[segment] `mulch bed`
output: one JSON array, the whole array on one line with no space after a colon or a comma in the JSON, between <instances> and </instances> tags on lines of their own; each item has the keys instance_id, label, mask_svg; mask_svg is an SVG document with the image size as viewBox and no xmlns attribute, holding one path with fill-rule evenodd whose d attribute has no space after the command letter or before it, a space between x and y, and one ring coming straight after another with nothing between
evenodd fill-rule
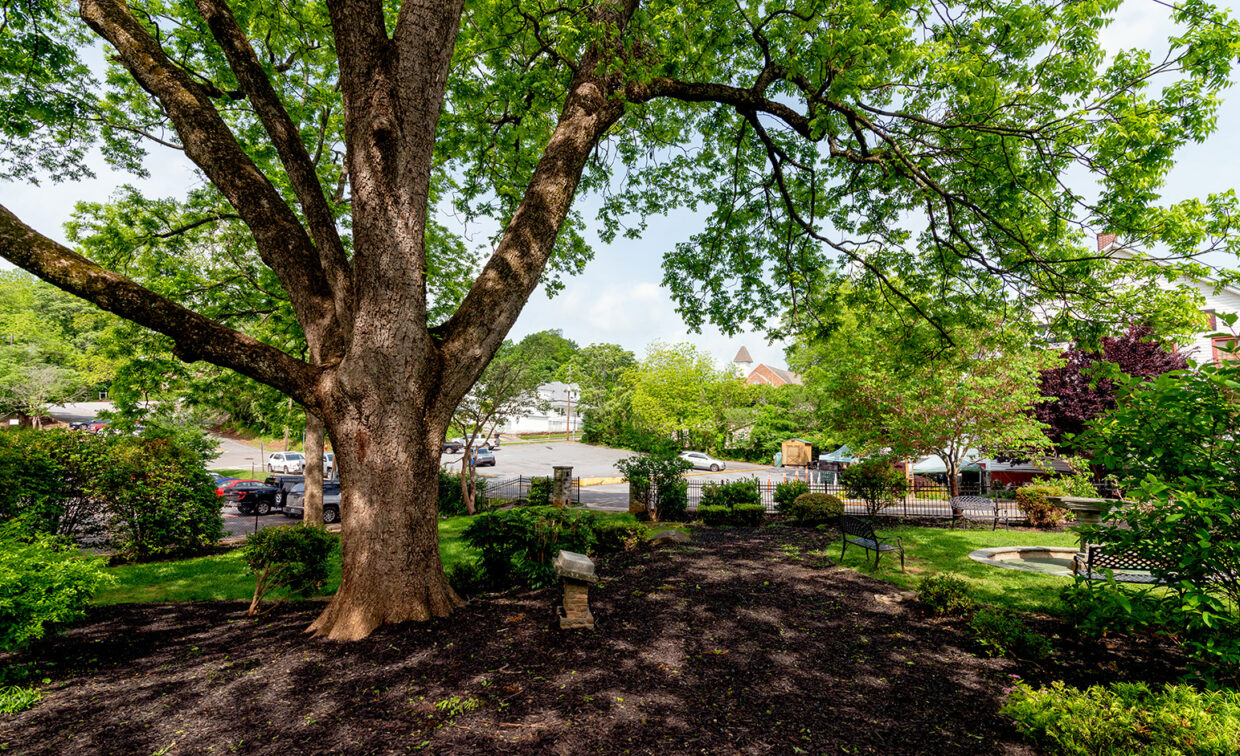
<instances>
[{"instance_id":1,"label":"mulch bed","mask_svg":"<svg viewBox=\"0 0 1240 756\"><path fill-rule=\"evenodd\" d=\"M1078 684L1122 678L1165 679L1179 672L1174 656L1149 649L1075 641L1053 619L1038 621L1039 630L1060 635L1056 657L1042 666L978 656L961 622L927 617L896 587L831 564L839 542L821 533L775 527L756 530L697 530L692 544L622 553L599 564L604 581L591 592L596 632L558 630L552 589L477 598L448 620L383 628L365 641L345 645L310 639L302 631L322 606L312 601L280 608L259 622L244 618L244 602L105 606L22 661L56 662L42 702L33 710L0 719L0 746L15 754L203 754L384 754L417 751L458 754L761 753L1033 753L998 711L1014 674L1035 682L1061 678Z\"/></svg>"}]
</instances>

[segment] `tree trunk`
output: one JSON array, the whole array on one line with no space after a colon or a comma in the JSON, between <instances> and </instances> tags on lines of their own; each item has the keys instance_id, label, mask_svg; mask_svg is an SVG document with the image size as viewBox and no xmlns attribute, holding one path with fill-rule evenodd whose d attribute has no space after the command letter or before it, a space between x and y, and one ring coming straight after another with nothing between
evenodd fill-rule
<instances>
[{"instance_id":1,"label":"tree trunk","mask_svg":"<svg viewBox=\"0 0 1240 756\"><path fill-rule=\"evenodd\" d=\"M374 388L372 396L341 392L363 397L364 408L347 407L337 414L329 413L325 419L333 444L342 486L342 523L343 561L341 586L323 613L309 626L308 631L332 640L360 640L381 625L446 616L463 603L450 587L443 572L438 545L438 487L427 482L436 481L446 423L419 422L416 402L408 393L390 385ZM386 420L369 422L375 416Z\"/></svg>"},{"instance_id":2,"label":"tree trunk","mask_svg":"<svg viewBox=\"0 0 1240 756\"><path fill-rule=\"evenodd\" d=\"M323 528L323 464L324 428L322 420L312 412L306 410L306 436L305 451L306 461L304 473L303 523Z\"/></svg>"},{"instance_id":3,"label":"tree trunk","mask_svg":"<svg viewBox=\"0 0 1240 756\"><path fill-rule=\"evenodd\" d=\"M462 465L460 480L461 491L464 504L468 514L472 516L476 513L473 492L472 480L473 468L470 464L470 456L471 448L468 444L463 450Z\"/></svg>"}]
</instances>

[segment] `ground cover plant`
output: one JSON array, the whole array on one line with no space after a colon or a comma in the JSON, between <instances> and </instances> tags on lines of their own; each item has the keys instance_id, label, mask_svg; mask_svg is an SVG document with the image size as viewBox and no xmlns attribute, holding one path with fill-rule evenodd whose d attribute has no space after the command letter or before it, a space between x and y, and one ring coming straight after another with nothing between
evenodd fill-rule
<instances>
[{"instance_id":1,"label":"ground cover plant","mask_svg":"<svg viewBox=\"0 0 1240 756\"><path fill-rule=\"evenodd\" d=\"M416 752L466 754L799 752L924 753L929 738L939 753L1032 755L1012 721L998 714L1014 674L1038 687L1058 678L1078 687L1143 677L1160 683L1179 674L1174 655L1147 654L1139 664L1121 648L1063 641L1064 648L1043 666L1012 659L980 657L964 623L925 614L898 587L832 564L833 538L814 529L775 526L756 530L696 529L690 544L625 551L598 560L601 583L590 591L598 631L565 633L555 624L557 587L512 591L471 601L452 619L396 625L352 644L312 640L302 630L318 606L291 601L257 621L244 618L245 601L100 606L63 636L28 650L22 662L57 661L38 707L0 719L0 740L12 752L41 756L99 752L154 753L171 747L187 753Z\"/></svg>"},{"instance_id":2,"label":"ground cover plant","mask_svg":"<svg viewBox=\"0 0 1240 756\"><path fill-rule=\"evenodd\" d=\"M1003 710L1030 739L1050 752L1075 756L1126 756L1138 754L1232 754L1240 752L1240 693L1233 691L1201 691L1186 685L1150 686L1143 683L1118 683L1092 686L1082 690L1057 682L1043 688L1035 689L1025 684L1016 685Z\"/></svg>"}]
</instances>

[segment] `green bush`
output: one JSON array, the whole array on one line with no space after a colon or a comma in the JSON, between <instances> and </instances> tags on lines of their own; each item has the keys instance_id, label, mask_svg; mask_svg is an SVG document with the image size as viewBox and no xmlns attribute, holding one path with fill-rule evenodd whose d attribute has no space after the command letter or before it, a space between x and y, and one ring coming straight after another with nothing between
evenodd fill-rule
<instances>
[{"instance_id":1,"label":"green bush","mask_svg":"<svg viewBox=\"0 0 1240 756\"><path fill-rule=\"evenodd\" d=\"M481 562L475 559L463 559L448 566L445 571L448 582L457 593L463 596L475 595L485 591L488 584L486 572Z\"/></svg>"},{"instance_id":2,"label":"green bush","mask_svg":"<svg viewBox=\"0 0 1240 756\"><path fill-rule=\"evenodd\" d=\"M807 482L799 480L780 482L775 486L774 499L776 511L782 514L788 514L787 509L798 497L810 493L810 488Z\"/></svg>"},{"instance_id":3,"label":"green bush","mask_svg":"<svg viewBox=\"0 0 1240 756\"><path fill-rule=\"evenodd\" d=\"M721 506L732 508L741 505L756 505L761 506L761 494L759 481L755 478L745 480L709 483L702 487L699 509L704 506L708 507Z\"/></svg>"},{"instance_id":4,"label":"green bush","mask_svg":"<svg viewBox=\"0 0 1240 756\"><path fill-rule=\"evenodd\" d=\"M697 514L706 526L742 526L755 527L761 525L766 509L760 504L739 504L733 507L718 505L698 506Z\"/></svg>"},{"instance_id":5,"label":"green bush","mask_svg":"<svg viewBox=\"0 0 1240 756\"><path fill-rule=\"evenodd\" d=\"M0 524L0 651L16 650L44 636L53 625L80 618L95 591L111 582L112 578L104 572L99 560L81 558L75 548L65 539L36 532L21 518Z\"/></svg>"},{"instance_id":6,"label":"green bush","mask_svg":"<svg viewBox=\"0 0 1240 756\"><path fill-rule=\"evenodd\" d=\"M549 477L531 477L528 498L529 506L548 506L551 502L553 491L553 479Z\"/></svg>"},{"instance_id":7,"label":"green bush","mask_svg":"<svg viewBox=\"0 0 1240 756\"><path fill-rule=\"evenodd\" d=\"M1063 618L1084 636L1095 638L1160 629L1160 614L1159 599L1150 588L1134 590L1127 586L1113 582L1088 581L1082 577L1074 585L1064 588L1060 594Z\"/></svg>"},{"instance_id":8,"label":"green bush","mask_svg":"<svg viewBox=\"0 0 1240 756\"><path fill-rule=\"evenodd\" d=\"M287 595L309 596L322 589L329 575L329 559L340 540L320 527L300 524L287 526L265 528L249 536L244 548L243 557L250 571L257 577L254 595L247 614L256 615L262 600L273 591L282 588L287 590Z\"/></svg>"},{"instance_id":9,"label":"green bush","mask_svg":"<svg viewBox=\"0 0 1240 756\"><path fill-rule=\"evenodd\" d=\"M1035 660L1043 659L1051 653L1051 647L1049 641L1032 630L1013 612L999 608L986 607L979 610L970 621L970 628L974 637L989 656L1007 656Z\"/></svg>"},{"instance_id":10,"label":"green bush","mask_svg":"<svg viewBox=\"0 0 1240 756\"><path fill-rule=\"evenodd\" d=\"M649 454L641 454L619 460L615 465L629 484L630 501L639 502L644 505L644 510L638 517L672 521L683 518L687 505L687 484L682 475L693 466L673 451L668 450Z\"/></svg>"},{"instance_id":11,"label":"green bush","mask_svg":"<svg viewBox=\"0 0 1240 756\"><path fill-rule=\"evenodd\" d=\"M658 489L658 498L656 508L658 520L672 522L681 521L685 519L688 506L688 482L683 479L675 479L661 483Z\"/></svg>"},{"instance_id":12,"label":"green bush","mask_svg":"<svg viewBox=\"0 0 1240 756\"><path fill-rule=\"evenodd\" d=\"M1156 691L1143 683L1117 683L1080 690L1055 681L1050 687L1035 690L1022 683L1012 691L1001 713L1013 719L1019 731L1047 752L1077 756L1126 756L1138 754L1240 754L1240 694L1235 691L1200 691L1186 685L1172 685Z\"/></svg>"},{"instance_id":13,"label":"green bush","mask_svg":"<svg viewBox=\"0 0 1240 756\"><path fill-rule=\"evenodd\" d=\"M93 484L93 493L104 501L109 517L108 527L110 544L117 552L115 561L139 561L172 556L190 556L203 553L214 547L224 533L220 502L211 479L197 461L197 454L165 439L146 440L125 437L112 447L108 464Z\"/></svg>"},{"instance_id":14,"label":"green bush","mask_svg":"<svg viewBox=\"0 0 1240 756\"><path fill-rule=\"evenodd\" d=\"M807 526L817 526L836 522L844 512L844 504L839 498L833 495L824 493L803 493L785 507L784 512L793 524Z\"/></svg>"},{"instance_id":15,"label":"green bush","mask_svg":"<svg viewBox=\"0 0 1240 756\"><path fill-rule=\"evenodd\" d=\"M102 502L91 493L91 484L107 463L112 440L106 437L60 429L41 431L23 428L0 429L0 480L5 482L0 488L0 521L24 516L28 524L41 532L84 539L99 535L103 530Z\"/></svg>"},{"instance_id":16,"label":"green bush","mask_svg":"<svg viewBox=\"0 0 1240 756\"><path fill-rule=\"evenodd\" d=\"M903 472L894 469L893 458L885 456L874 456L849 466L840 473L839 477L849 496L863 499L866 503L867 511L870 516L875 516L880 510L897 502L907 494L908 482Z\"/></svg>"},{"instance_id":17,"label":"green bush","mask_svg":"<svg viewBox=\"0 0 1240 756\"><path fill-rule=\"evenodd\" d=\"M462 534L465 541L481 553L481 562L489 583L497 588L516 584L538 587L556 582L556 574L550 563L560 549L589 554L595 542L594 517L588 512L544 506L489 512L478 516L469 523Z\"/></svg>"},{"instance_id":18,"label":"green bush","mask_svg":"<svg viewBox=\"0 0 1240 756\"><path fill-rule=\"evenodd\" d=\"M921 581L917 589L917 598L935 614L963 616L969 613L975 607L975 602L969 595L969 584L959 577L950 573L928 576Z\"/></svg>"},{"instance_id":19,"label":"green bush","mask_svg":"<svg viewBox=\"0 0 1240 756\"><path fill-rule=\"evenodd\" d=\"M646 526L639 523L627 522L619 520L606 520L596 518L593 524L595 540L595 552L601 554L613 553L633 549L647 542L649 537Z\"/></svg>"},{"instance_id":20,"label":"green bush","mask_svg":"<svg viewBox=\"0 0 1240 756\"><path fill-rule=\"evenodd\" d=\"M1059 486L1046 484L1031 484L1018 488L1015 495L1017 506L1026 517L1032 526L1042 528L1054 527L1063 521L1067 514L1067 510L1051 502L1047 497L1052 496L1067 496L1065 490Z\"/></svg>"}]
</instances>

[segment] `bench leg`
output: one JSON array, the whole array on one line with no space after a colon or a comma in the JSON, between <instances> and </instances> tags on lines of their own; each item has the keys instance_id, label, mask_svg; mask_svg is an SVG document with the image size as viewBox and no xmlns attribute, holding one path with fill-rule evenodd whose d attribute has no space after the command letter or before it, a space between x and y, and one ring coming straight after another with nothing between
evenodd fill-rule
<instances>
[{"instance_id":1,"label":"bench leg","mask_svg":"<svg viewBox=\"0 0 1240 756\"><path fill-rule=\"evenodd\" d=\"M842 543L841 555L840 560L841 564L842 564L847 544L847 539L845 538Z\"/></svg>"},{"instance_id":2,"label":"bench leg","mask_svg":"<svg viewBox=\"0 0 1240 756\"><path fill-rule=\"evenodd\" d=\"M874 568L876 572L879 565L879 560L882 552L876 549L875 552L875 557Z\"/></svg>"},{"instance_id":3,"label":"bench leg","mask_svg":"<svg viewBox=\"0 0 1240 756\"><path fill-rule=\"evenodd\" d=\"M905 557L904 550L900 548L901 570L903 574L905 571Z\"/></svg>"}]
</instances>

